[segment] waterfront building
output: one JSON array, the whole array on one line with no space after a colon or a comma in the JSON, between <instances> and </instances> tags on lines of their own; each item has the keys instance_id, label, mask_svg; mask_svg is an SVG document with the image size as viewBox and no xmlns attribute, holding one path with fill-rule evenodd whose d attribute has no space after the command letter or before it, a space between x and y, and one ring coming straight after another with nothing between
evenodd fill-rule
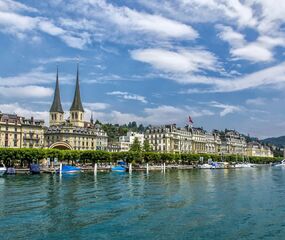
<instances>
[{"instance_id":1,"label":"waterfront building","mask_svg":"<svg viewBox=\"0 0 285 240\"><path fill-rule=\"evenodd\" d=\"M81 99L80 91L79 74L79 70L77 65L76 82L74 96L72 104L69 113L69 119L64 119L64 112L61 104L58 70L56 76L56 82L53 102L50 109L50 118L49 126L45 132L45 147L50 148L66 149L81 150L107 150L107 146L108 140L106 132L102 129L100 125L94 124L92 114L89 122L84 120L84 110Z\"/></svg>"},{"instance_id":2,"label":"waterfront building","mask_svg":"<svg viewBox=\"0 0 285 240\"><path fill-rule=\"evenodd\" d=\"M39 120L32 118L28 119L17 115L18 114L6 114L0 112L0 147L5 148L42 148L44 144L44 131L45 129L43 120Z\"/></svg>"},{"instance_id":3,"label":"waterfront building","mask_svg":"<svg viewBox=\"0 0 285 240\"><path fill-rule=\"evenodd\" d=\"M241 135L241 134L234 130L230 130L226 129L225 131L220 132L221 145L220 148L220 153L223 155L231 154L236 155L244 155L246 154L246 150L247 144L245 137Z\"/></svg>"},{"instance_id":4,"label":"waterfront building","mask_svg":"<svg viewBox=\"0 0 285 240\"><path fill-rule=\"evenodd\" d=\"M221 140L218 134L214 133L216 132L211 133L206 131L202 128L195 128L193 127L191 128L192 132L192 152L195 153L219 153L220 150Z\"/></svg>"},{"instance_id":5,"label":"waterfront building","mask_svg":"<svg viewBox=\"0 0 285 240\"><path fill-rule=\"evenodd\" d=\"M201 128L195 128L188 125L183 128L178 128L175 124L156 127L151 127L147 129L145 133L145 137L153 147L154 151L160 152L179 153L218 153L220 149L221 140L218 134L214 133L210 133Z\"/></svg>"},{"instance_id":6,"label":"waterfront building","mask_svg":"<svg viewBox=\"0 0 285 240\"><path fill-rule=\"evenodd\" d=\"M120 151L125 152L130 150L131 146L134 142L135 139L137 138L141 146L142 147L143 147L144 141L144 134L135 132L129 131L126 136L120 136L119 139L119 145Z\"/></svg>"},{"instance_id":7,"label":"waterfront building","mask_svg":"<svg viewBox=\"0 0 285 240\"><path fill-rule=\"evenodd\" d=\"M145 134L145 138L149 143L152 147L154 151L158 152L169 153L184 153L191 152L192 148L192 132L190 127L182 128L177 128L175 123L170 125L166 125L157 127L150 127L146 129Z\"/></svg>"},{"instance_id":8,"label":"waterfront building","mask_svg":"<svg viewBox=\"0 0 285 240\"><path fill-rule=\"evenodd\" d=\"M236 131L232 130L225 130L224 132L214 131L210 133L206 131L202 128L195 128L189 125L183 128L179 128L174 124L170 124L172 125L167 125L155 127L149 127L145 133L145 137L153 147L154 151L160 152L179 153L202 153L219 154L223 155L228 154L232 154L245 155L247 143L244 137Z\"/></svg>"},{"instance_id":9,"label":"waterfront building","mask_svg":"<svg viewBox=\"0 0 285 240\"><path fill-rule=\"evenodd\" d=\"M273 157L273 153L269 146L265 146L257 142L251 142L247 144L247 156L264 157Z\"/></svg>"}]
</instances>

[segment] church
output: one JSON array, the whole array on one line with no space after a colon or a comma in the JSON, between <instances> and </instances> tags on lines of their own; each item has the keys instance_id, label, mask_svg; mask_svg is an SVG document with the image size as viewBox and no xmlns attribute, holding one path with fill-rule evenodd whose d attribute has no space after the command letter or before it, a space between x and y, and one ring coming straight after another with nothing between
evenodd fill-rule
<instances>
[{"instance_id":1,"label":"church","mask_svg":"<svg viewBox=\"0 0 285 240\"><path fill-rule=\"evenodd\" d=\"M82 104L80 92L79 69L77 64L77 71L75 89L73 100L72 104L69 111L69 116L66 120L64 117L64 113L61 102L59 80L58 70L57 68L56 81L53 102L50 109L49 114L49 126L46 130L44 135L46 148L66 149L75 150L107 150L108 138L106 132L102 130L100 125L94 123L92 114L89 122L84 120L84 114L85 112Z\"/></svg>"}]
</instances>

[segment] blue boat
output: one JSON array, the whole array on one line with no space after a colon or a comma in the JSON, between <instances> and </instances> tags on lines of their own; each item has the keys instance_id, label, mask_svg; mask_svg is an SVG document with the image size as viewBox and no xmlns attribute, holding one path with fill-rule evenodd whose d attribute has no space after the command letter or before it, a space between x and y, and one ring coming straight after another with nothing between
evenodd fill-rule
<instances>
[{"instance_id":1,"label":"blue boat","mask_svg":"<svg viewBox=\"0 0 285 240\"><path fill-rule=\"evenodd\" d=\"M119 161L117 166L111 168L112 171L115 172L124 172L128 171L128 168L126 162L122 161Z\"/></svg>"},{"instance_id":2,"label":"blue boat","mask_svg":"<svg viewBox=\"0 0 285 240\"><path fill-rule=\"evenodd\" d=\"M40 174L40 168L39 164L30 164L30 173L33 174Z\"/></svg>"},{"instance_id":3,"label":"blue boat","mask_svg":"<svg viewBox=\"0 0 285 240\"><path fill-rule=\"evenodd\" d=\"M69 165L62 165L61 173L79 173L81 172L81 168ZM59 170L58 168L57 173L60 173L60 169Z\"/></svg>"}]
</instances>

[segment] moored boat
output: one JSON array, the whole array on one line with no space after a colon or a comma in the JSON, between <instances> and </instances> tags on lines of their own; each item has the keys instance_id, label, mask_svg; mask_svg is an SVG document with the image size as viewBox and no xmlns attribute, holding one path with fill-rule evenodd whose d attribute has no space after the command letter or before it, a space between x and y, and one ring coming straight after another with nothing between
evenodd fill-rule
<instances>
[{"instance_id":1,"label":"moored boat","mask_svg":"<svg viewBox=\"0 0 285 240\"><path fill-rule=\"evenodd\" d=\"M0 176L3 176L7 170L6 166L4 164L0 164Z\"/></svg>"},{"instance_id":2,"label":"moored boat","mask_svg":"<svg viewBox=\"0 0 285 240\"><path fill-rule=\"evenodd\" d=\"M16 171L14 167L8 167L7 170L6 174L8 175L12 175L16 174Z\"/></svg>"},{"instance_id":3,"label":"moored boat","mask_svg":"<svg viewBox=\"0 0 285 240\"><path fill-rule=\"evenodd\" d=\"M123 161L119 161L117 166L112 167L111 170L111 171L116 172L124 172L128 171L128 169L127 164Z\"/></svg>"},{"instance_id":4,"label":"moored boat","mask_svg":"<svg viewBox=\"0 0 285 240\"><path fill-rule=\"evenodd\" d=\"M236 169L237 168L249 168L254 167L254 165L249 163L239 163L234 165Z\"/></svg>"},{"instance_id":5,"label":"moored boat","mask_svg":"<svg viewBox=\"0 0 285 240\"><path fill-rule=\"evenodd\" d=\"M281 161L281 163L273 165L276 167L285 167L285 159L284 159Z\"/></svg>"},{"instance_id":6,"label":"moored boat","mask_svg":"<svg viewBox=\"0 0 285 240\"><path fill-rule=\"evenodd\" d=\"M69 165L62 165L62 167L57 170L57 173L61 173L60 172L64 174L66 173L68 174L79 173L81 172L81 168Z\"/></svg>"},{"instance_id":7,"label":"moored boat","mask_svg":"<svg viewBox=\"0 0 285 240\"><path fill-rule=\"evenodd\" d=\"M30 164L30 173L33 174L40 174L40 168L39 164Z\"/></svg>"}]
</instances>

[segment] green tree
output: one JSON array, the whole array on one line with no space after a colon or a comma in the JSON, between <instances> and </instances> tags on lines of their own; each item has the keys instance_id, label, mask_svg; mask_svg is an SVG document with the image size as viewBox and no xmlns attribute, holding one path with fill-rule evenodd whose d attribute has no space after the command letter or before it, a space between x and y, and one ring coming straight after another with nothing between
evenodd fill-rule
<instances>
[{"instance_id":1,"label":"green tree","mask_svg":"<svg viewBox=\"0 0 285 240\"><path fill-rule=\"evenodd\" d=\"M141 150L141 145L137 137L135 137L134 141L130 148L130 151L133 152L141 152L142 148Z\"/></svg>"},{"instance_id":2,"label":"green tree","mask_svg":"<svg viewBox=\"0 0 285 240\"><path fill-rule=\"evenodd\" d=\"M148 140L144 140L143 147L143 151L146 152L152 152L153 151L152 147L149 142Z\"/></svg>"}]
</instances>

